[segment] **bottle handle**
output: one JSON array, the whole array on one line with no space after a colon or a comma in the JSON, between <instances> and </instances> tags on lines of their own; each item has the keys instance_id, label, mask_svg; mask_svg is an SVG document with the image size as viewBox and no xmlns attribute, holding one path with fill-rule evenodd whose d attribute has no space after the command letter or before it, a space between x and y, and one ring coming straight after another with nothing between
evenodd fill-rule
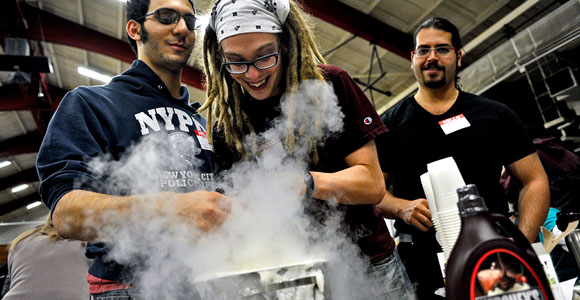
<instances>
[{"instance_id":1,"label":"bottle handle","mask_svg":"<svg viewBox=\"0 0 580 300\"><path fill-rule=\"evenodd\" d=\"M526 237L523 234L508 218L503 215L499 214L490 214L491 219L494 225L498 226L503 230L509 234L517 244L524 245L528 245L530 244ZM531 247L528 247L528 250L531 250Z\"/></svg>"}]
</instances>

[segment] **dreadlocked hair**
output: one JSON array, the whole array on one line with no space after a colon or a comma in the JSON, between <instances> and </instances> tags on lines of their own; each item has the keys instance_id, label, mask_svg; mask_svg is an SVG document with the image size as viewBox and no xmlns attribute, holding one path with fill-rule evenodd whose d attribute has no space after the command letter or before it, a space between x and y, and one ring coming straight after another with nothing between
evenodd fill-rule
<instances>
[{"instance_id":1,"label":"dreadlocked hair","mask_svg":"<svg viewBox=\"0 0 580 300\"><path fill-rule=\"evenodd\" d=\"M206 94L207 100L199 111L208 110L208 124L213 124L214 118L218 120L216 128L223 131L226 143L240 153L243 159L249 159L253 157L257 148L255 131L247 115L241 107L242 98L248 96L241 86L230 75L227 71L221 69L221 63L222 53L217 41L216 33L208 26L204 37L203 48L203 60L207 83ZM281 53L283 66L285 89L283 93L288 96L297 91L301 80L325 80L321 70L317 67L317 63L325 64L325 60L320 53L311 33L307 22L302 15L300 6L291 0L289 14L283 25L283 32L280 36L281 42ZM292 154L296 142L295 135L302 136L312 121L306 122L306 117L297 115L297 97L287 97L286 130L284 141L287 150ZM314 164L318 163L317 141L312 137L304 137L311 151ZM313 105L320 105L324 107L325 103L315 96L311 96L310 99L300 99L300 101L308 101ZM321 131L322 116L325 112L321 109L314 123L315 129ZM244 149L244 140L249 145L250 149ZM297 129L295 124L301 124ZM212 135L210 130L210 141Z\"/></svg>"}]
</instances>

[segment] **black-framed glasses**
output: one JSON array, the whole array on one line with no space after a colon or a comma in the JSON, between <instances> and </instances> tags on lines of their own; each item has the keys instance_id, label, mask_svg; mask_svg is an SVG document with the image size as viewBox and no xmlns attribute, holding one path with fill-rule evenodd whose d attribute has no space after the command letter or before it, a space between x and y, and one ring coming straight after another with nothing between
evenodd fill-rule
<instances>
[{"instance_id":1,"label":"black-framed glasses","mask_svg":"<svg viewBox=\"0 0 580 300\"><path fill-rule=\"evenodd\" d=\"M274 67L277 63L280 50L280 44L281 40L279 40L278 43L277 51L274 53L259 57L255 59L250 61L232 62L223 62L221 66L225 68L229 73L234 74L242 74L248 71L251 64L258 70L262 70Z\"/></svg>"},{"instance_id":2,"label":"black-framed glasses","mask_svg":"<svg viewBox=\"0 0 580 300\"><path fill-rule=\"evenodd\" d=\"M139 18L135 21L139 21L149 16L154 15L161 24L167 25L176 24L183 18L189 31L193 31L193 30L197 29L196 24L197 19L194 14L185 14L183 15L177 11L173 9L169 8L160 8Z\"/></svg>"},{"instance_id":3,"label":"black-framed glasses","mask_svg":"<svg viewBox=\"0 0 580 300\"><path fill-rule=\"evenodd\" d=\"M451 54L453 50L457 49L456 48L452 46L448 45L440 45L442 46L437 46L433 48L425 47L420 47L410 52L416 56L420 57L424 57L429 55L431 51L435 51L436 55L441 56L445 56Z\"/></svg>"}]
</instances>

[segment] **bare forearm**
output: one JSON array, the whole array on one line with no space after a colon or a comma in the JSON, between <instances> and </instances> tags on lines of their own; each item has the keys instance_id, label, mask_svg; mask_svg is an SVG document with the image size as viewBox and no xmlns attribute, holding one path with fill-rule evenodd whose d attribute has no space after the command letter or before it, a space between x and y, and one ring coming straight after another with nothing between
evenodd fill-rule
<instances>
[{"instance_id":1,"label":"bare forearm","mask_svg":"<svg viewBox=\"0 0 580 300\"><path fill-rule=\"evenodd\" d=\"M142 196L115 196L86 191L80 190L74 190L63 196L58 203L53 213L53 221L58 233L63 237L81 240L93 241L99 238L107 238L101 235L105 232L104 228L115 228L128 218L133 207L137 205L142 209L147 209L147 201L141 201ZM152 210L156 208L151 207Z\"/></svg>"},{"instance_id":2,"label":"bare forearm","mask_svg":"<svg viewBox=\"0 0 580 300\"><path fill-rule=\"evenodd\" d=\"M422 231L428 231L433 225L431 221L431 216L426 199L422 198L410 200L394 197L388 190L386 193L381 202L377 207L384 217L392 219L400 219L409 224Z\"/></svg>"},{"instance_id":3,"label":"bare forearm","mask_svg":"<svg viewBox=\"0 0 580 300\"><path fill-rule=\"evenodd\" d=\"M406 201L395 197L387 190L381 202L377 206L377 207L384 217L391 219L395 219L400 217L399 214L401 210L401 201Z\"/></svg>"},{"instance_id":4,"label":"bare forearm","mask_svg":"<svg viewBox=\"0 0 580 300\"><path fill-rule=\"evenodd\" d=\"M312 172L315 184L312 196L318 199L330 201L336 201L343 204L376 204L380 202L385 192L385 186L381 174L373 176L372 172L366 166L360 165L356 165L334 173Z\"/></svg>"},{"instance_id":5,"label":"bare forearm","mask_svg":"<svg viewBox=\"0 0 580 300\"><path fill-rule=\"evenodd\" d=\"M164 192L127 196L115 196L79 190L70 192L61 198L53 212L53 221L58 233L65 237L90 241L99 240L103 241L116 237L119 229L126 228L141 230L138 225L143 219L147 220L158 217L166 217L164 224L168 226L172 223L183 223L188 224L202 232L207 232L218 228L225 221L231 210L231 198L216 192L201 190L185 193Z\"/></svg>"},{"instance_id":6,"label":"bare forearm","mask_svg":"<svg viewBox=\"0 0 580 300\"><path fill-rule=\"evenodd\" d=\"M547 178L543 179L539 179L531 182L520 191L519 202L519 216L518 227L530 242L535 241L541 226L544 224L548 213L550 196Z\"/></svg>"},{"instance_id":7,"label":"bare forearm","mask_svg":"<svg viewBox=\"0 0 580 300\"><path fill-rule=\"evenodd\" d=\"M507 171L521 183L522 188L520 192L518 203L519 211L519 218L518 227L530 242L533 242L537 236L541 226L545 221L549 209L550 197L548 179L540 160L538 154L534 152L507 166Z\"/></svg>"}]
</instances>

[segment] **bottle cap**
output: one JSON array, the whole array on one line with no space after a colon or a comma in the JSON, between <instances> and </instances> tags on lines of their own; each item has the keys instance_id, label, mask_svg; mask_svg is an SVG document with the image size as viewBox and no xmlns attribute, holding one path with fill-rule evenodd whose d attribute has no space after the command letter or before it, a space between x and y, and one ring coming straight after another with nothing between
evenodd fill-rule
<instances>
[{"instance_id":1,"label":"bottle cap","mask_svg":"<svg viewBox=\"0 0 580 300\"><path fill-rule=\"evenodd\" d=\"M464 186L457 189L458 196L459 200L457 204L459 210L460 216L468 215L474 213L485 212L489 211L488 210L482 197L480 196L476 187L473 183L468 185Z\"/></svg>"},{"instance_id":2,"label":"bottle cap","mask_svg":"<svg viewBox=\"0 0 580 300\"><path fill-rule=\"evenodd\" d=\"M457 188L458 198L460 199L465 196L470 194L479 195L479 193L475 184L470 184Z\"/></svg>"}]
</instances>

